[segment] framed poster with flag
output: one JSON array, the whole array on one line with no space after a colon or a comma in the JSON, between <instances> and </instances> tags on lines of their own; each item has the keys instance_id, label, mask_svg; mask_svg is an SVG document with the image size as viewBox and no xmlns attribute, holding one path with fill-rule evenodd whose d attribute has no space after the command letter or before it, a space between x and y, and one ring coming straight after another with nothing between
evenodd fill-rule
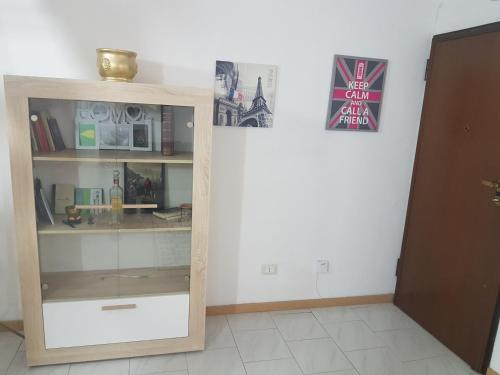
<instances>
[{"instance_id":1,"label":"framed poster with flag","mask_svg":"<svg viewBox=\"0 0 500 375\"><path fill-rule=\"evenodd\" d=\"M377 131L379 127L379 122L385 77L388 61L380 59L335 55L333 69L326 126L326 130L344 130Z\"/></svg>"}]
</instances>

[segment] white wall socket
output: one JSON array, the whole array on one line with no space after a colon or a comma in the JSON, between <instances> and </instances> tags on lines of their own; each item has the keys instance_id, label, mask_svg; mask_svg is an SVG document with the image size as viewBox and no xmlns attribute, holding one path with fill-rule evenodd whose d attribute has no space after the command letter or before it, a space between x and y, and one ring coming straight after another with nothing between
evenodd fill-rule
<instances>
[{"instance_id":1,"label":"white wall socket","mask_svg":"<svg viewBox=\"0 0 500 375\"><path fill-rule=\"evenodd\" d=\"M316 272L319 273L328 273L329 271L329 262L328 260L320 259L316 261Z\"/></svg>"},{"instance_id":2,"label":"white wall socket","mask_svg":"<svg viewBox=\"0 0 500 375\"><path fill-rule=\"evenodd\" d=\"M278 268L277 264L262 264L261 267L261 273L265 275L272 275L277 274L277 268Z\"/></svg>"}]
</instances>

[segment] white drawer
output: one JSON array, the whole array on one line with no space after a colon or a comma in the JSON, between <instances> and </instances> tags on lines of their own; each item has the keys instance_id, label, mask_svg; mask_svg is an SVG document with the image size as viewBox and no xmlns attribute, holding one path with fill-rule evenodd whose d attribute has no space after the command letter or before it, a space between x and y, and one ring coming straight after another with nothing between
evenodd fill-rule
<instances>
[{"instance_id":1,"label":"white drawer","mask_svg":"<svg viewBox=\"0 0 500 375\"><path fill-rule=\"evenodd\" d=\"M104 344L169 338L182 337L188 336L189 307L189 294L168 295L77 301L47 302L43 304L43 314L46 348L57 348Z\"/></svg>"}]
</instances>

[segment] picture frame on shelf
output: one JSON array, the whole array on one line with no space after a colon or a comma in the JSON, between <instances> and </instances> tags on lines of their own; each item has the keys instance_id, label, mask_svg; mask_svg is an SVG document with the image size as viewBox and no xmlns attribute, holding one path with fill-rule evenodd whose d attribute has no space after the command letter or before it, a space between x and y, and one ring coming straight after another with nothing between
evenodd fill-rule
<instances>
[{"instance_id":1,"label":"picture frame on shelf","mask_svg":"<svg viewBox=\"0 0 500 375\"><path fill-rule=\"evenodd\" d=\"M142 209L146 212L151 212L155 210L160 210L164 209L165 184L165 168L163 163L124 163L124 203L129 204L157 204L157 209ZM136 209L127 209L125 213L133 213Z\"/></svg>"},{"instance_id":2,"label":"picture frame on shelf","mask_svg":"<svg viewBox=\"0 0 500 375\"><path fill-rule=\"evenodd\" d=\"M92 150L98 150L100 146L100 132L97 123L93 121L87 120L82 121L76 121L75 142L75 149Z\"/></svg>"},{"instance_id":3,"label":"picture frame on shelf","mask_svg":"<svg viewBox=\"0 0 500 375\"><path fill-rule=\"evenodd\" d=\"M104 122L99 124L99 130L100 136L99 149L116 150L130 150L130 124L124 123L120 123L116 124L112 122Z\"/></svg>"},{"instance_id":4,"label":"picture frame on shelf","mask_svg":"<svg viewBox=\"0 0 500 375\"><path fill-rule=\"evenodd\" d=\"M152 124L150 120L145 121L137 122L132 123L130 127L130 133L129 137L130 141L130 150L139 151L152 151L152 145L153 141L152 136Z\"/></svg>"}]
</instances>

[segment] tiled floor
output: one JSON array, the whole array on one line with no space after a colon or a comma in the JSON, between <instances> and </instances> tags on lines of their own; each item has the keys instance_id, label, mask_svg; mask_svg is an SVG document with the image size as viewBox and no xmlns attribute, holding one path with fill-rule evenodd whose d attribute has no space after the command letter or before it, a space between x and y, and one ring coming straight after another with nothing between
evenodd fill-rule
<instances>
[{"instance_id":1,"label":"tiled floor","mask_svg":"<svg viewBox=\"0 0 500 375\"><path fill-rule=\"evenodd\" d=\"M67 365L27 368L21 339L9 333L0 333L0 375L149 375L295 375L312 374L335 375L470 375L476 373L392 304L375 305L261 313L208 317L206 350L202 352L158 356Z\"/></svg>"}]
</instances>

